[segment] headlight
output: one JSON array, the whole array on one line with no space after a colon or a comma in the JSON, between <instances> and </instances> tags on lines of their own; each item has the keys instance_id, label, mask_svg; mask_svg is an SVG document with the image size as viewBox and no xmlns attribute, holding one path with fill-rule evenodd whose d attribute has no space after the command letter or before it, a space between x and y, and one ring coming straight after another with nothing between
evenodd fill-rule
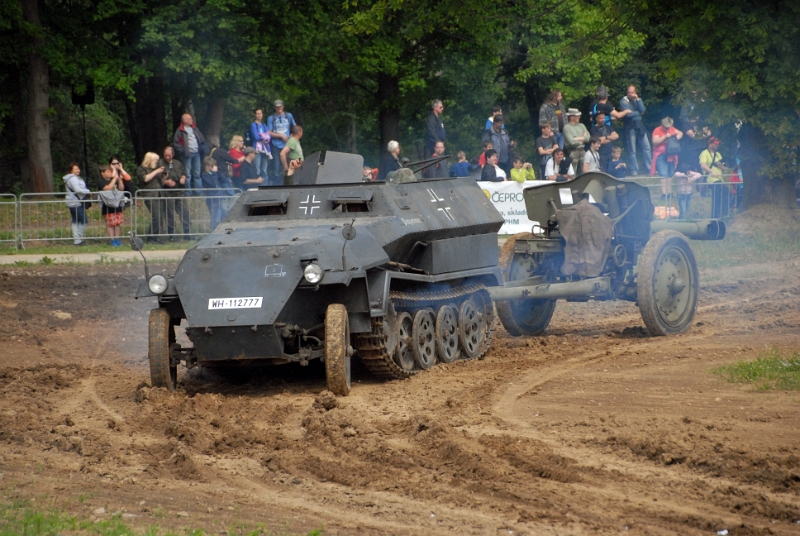
<instances>
[{"instance_id":1,"label":"headlight","mask_svg":"<svg viewBox=\"0 0 800 536\"><path fill-rule=\"evenodd\" d=\"M151 292L155 294L161 294L165 292L167 288L167 281L165 277L158 274L151 277L148 282L148 287Z\"/></svg>"},{"instance_id":2,"label":"headlight","mask_svg":"<svg viewBox=\"0 0 800 536\"><path fill-rule=\"evenodd\" d=\"M304 277L307 282L314 284L318 283L322 280L323 276L323 271L318 265L314 264L308 264L304 270Z\"/></svg>"}]
</instances>

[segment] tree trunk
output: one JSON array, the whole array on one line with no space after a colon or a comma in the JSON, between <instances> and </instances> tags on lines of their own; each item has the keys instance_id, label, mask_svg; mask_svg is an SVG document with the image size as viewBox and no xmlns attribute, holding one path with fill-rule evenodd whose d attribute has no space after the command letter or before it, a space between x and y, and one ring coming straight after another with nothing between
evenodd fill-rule
<instances>
[{"instance_id":1,"label":"tree trunk","mask_svg":"<svg viewBox=\"0 0 800 536\"><path fill-rule=\"evenodd\" d=\"M528 110L530 126L532 132L536 133L537 136L541 134L539 123L539 109L547 96L538 80L532 77L525 82L524 89L526 106Z\"/></svg>"},{"instance_id":2,"label":"tree trunk","mask_svg":"<svg viewBox=\"0 0 800 536\"><path fill-rule=\"evenodd\" d=\"M38 35L32 39L32 48L28 57L27 94L27 131L28 157L30 173L30 180L27 190L33 192L52 192L54 188L52 162L50 146L50 123L47 113L49 106L49 69L47 63L40 54L40 50L44 42L42 35L42 29L39 17L38 0L22 0L23 19L35 28Z\"/></svg>"},{"instance_id":3,"label":"tree trunk","mask_svg":"<svg viewBox=\"0 0 800 536\"><path fill-rule=\"evenodd\" d=\"M762 174L762 168L764 161L764 156L769 154L766 136L762 130L745 123L740 130L740 147L739 154L744 184L743 206L745 210L753 205L764 204L773 205L783 208L796 208L794 185L788 176L768 177Z\"/></svg>"},{"instance_id":4,"label":"tree trunk","mask_svg":"<svg viewBox=\"0 0 800 536\"><path fill-rule=\"evenodd\" d=\"M181 123L181 118L184 112L184 101L174 93L173 93L170 100L171 128L177 128Z\"/></svg>"},{"instance_id":5,"label":"tree trunk","mask_svg":"<svg viewBox=\"0 0 800 536\"><path fill-rule=\"evenodd\" d=\"M205 130L202 130L208 143L212 146L216 146L220 145L220 141L223 119L225 103L225 98L215 98L209 102L206 114L206 121Z\"/></svg>"},{"instance_id":6,"label":"tree trunk","mask_svg":"<svg viewBox=\"0 0 800 536\"><path fill-rule=\"evenodd\" d=\"M380 148L382 153L385 152L389 141L394 140L399 141L400 135L400 129L399 76L380 73L378 76L378 96L379 114Z\"/></svg>"},{"instance_id":7,"label":"tree trunk","mask_svg":"<svg viewBox=\"0 0 800 536\"><path fill-rule=\"evenodd\" d=\"M137 139L133 141L137 154L143 155L147 152L154 152L161 154L164 148L171 140L168 136L165 120L165 100L163 86L163 78L159 73L147 79L139 80L134 86L136 101L134 111Z\"/></svg>"},{"instance_id":8,"label":"tree trunk","mask_svg":"<svg viewBox=\"0 0 800 536\"><path fill-rule=\"evenodd\" d=\"M13 97L14 115L14 129L15 137L18 141L21 152L19 156L18 163L19 175L23 185L27 188L31 184L30 175L30 163L28 157L27 146L27 134L25 116L25 106L26 82L24 74L22 70L17 70L17 76L19 84L19 93Z\"/></svg>"},{"instance_id":9,"label":"tree trunk","mask_svg":"<svg viewBox=\"0 0 800 536\"><path fill-rule=\"evenodd\" d=\"M135 160L137 164L143 161L145 151L139 141L140 140L136 123L134 105L133 101L126 97L125 100L125 106L128 129L129 136L133 143L135 156Z\"/></svg>"}]
</instances>

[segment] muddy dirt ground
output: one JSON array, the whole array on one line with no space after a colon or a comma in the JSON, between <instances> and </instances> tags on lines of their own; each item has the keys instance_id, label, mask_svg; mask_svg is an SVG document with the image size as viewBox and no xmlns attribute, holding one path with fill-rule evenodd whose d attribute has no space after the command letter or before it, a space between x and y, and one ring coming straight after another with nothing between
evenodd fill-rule
<instances>
[{"instance_id":1,"label":"muddy dirt ground","mask_svg":"<svg viewBox=\"0 0 800 536\"><path fill-rule=\"evenodd\" d=\"M222 376L208 370L179 368L179 391L148 388L147 315L154 302L131 299L141 269L116 266L0 268L0 491L5 502L22 497L88 518L102 519L117 513L132 527L199 528L211 534L230 534L261 527L264 533L299 534L324 526L324 534L711 534L726 528L729 534L800 534L800 395L796 392L753 392L751 387L725 383L710 372L713 367L755 357L770 346L790 352L800 349L800 259L703 273L697 322L685 336L648 338L635 305L627 303L560 303L546 336L514 339L499 328L492 350L484 360L443 365L405 381L378 382L356 366L352 395L338 399L326 398L323 367L280 367L236 377Z\"/></svg>"}]
</instances>

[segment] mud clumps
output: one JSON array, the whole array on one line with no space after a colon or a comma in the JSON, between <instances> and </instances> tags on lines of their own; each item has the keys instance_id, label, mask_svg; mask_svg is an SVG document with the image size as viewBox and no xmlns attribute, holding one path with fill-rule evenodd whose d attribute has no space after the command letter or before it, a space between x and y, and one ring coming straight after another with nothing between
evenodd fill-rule
<instances>
[{"instance_id":1,"label":"mud clumps","mask_svg":"<svg viewBox=\"0 0 800 536\"><path fill-rule=\"evenodd\" d=\"M335 408L339 407L339 402L334 394L327 390L323 390L325 391L320 392L314 400L313 407L320 410L329 411Z\"/></svg>"},{"instance_id":2,"label":"mud clumps","mask_svg":"<svg viewBox=\"0 0 800 536\"><path fill-rule=\"evenodd\" d=\"M198 466L195 462L189 450L175 439L156 445L149 450L150 460L147 471L158 477L169 475L176 478L194 480L202 480L202 474Z\"/></svg>"}]
</instances>

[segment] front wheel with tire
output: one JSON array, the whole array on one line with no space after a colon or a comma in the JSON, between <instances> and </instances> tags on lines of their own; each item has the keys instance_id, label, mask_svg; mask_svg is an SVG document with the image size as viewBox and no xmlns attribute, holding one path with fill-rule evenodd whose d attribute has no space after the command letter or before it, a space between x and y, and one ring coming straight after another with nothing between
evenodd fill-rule
<instances>
[{"instance_id":1,"label":"front wheel with tire","mask_svg":"<svg viewBox=\"0 0 800 536\"><path fill-rule=\"evenodd\" d=\"M670 230L666 230L657 233L648 241L641 255L638 268L637 291L639 309L648 331L653 335L659 336L683 333L689 328L695 316L698 296L698 271L694 255L686 237L680 233Z\"/></svg>"},{"instance_id":2,"label":"front wheel with tire","mask_svg":"<svg viewBox=\"0 0 800 536\"><path fill-rule=\"evenodd\" d=\"M148 354L151 376L151 383L153 387L164 387L171 391L175 389L177 382L177 365L172 363L171 350L175 342L174 325L167 310L162 308L151 309L149 321L149 343Z\"/></svg>"},{"instance_id":3,"label":"front wheel with tire","mask_svg":"<svg viewBox=\"0 0 800 536\"><path fill-rule=\"evenodd\" d=\"M349 394L351 387L351 353L349 348L350 336L348 315L345 306L341 304L330 304L326 310L325 323L325 365L328 390L339 396L345 396Z\"/></svg>"},{"instance_id":4,"label":"front wheel with tire","mask_svg":"<svg viewBox=\"0 0 800 536\"><path fill-rule=\"evenodd\" d=\"M508 333L513 336L527 335L532 336L541 334L548 326L555 309L556 300L536 299L521 299L496 302L497 312L502 324ZM507 239L500 251L499 258L499 266L503 275L504 281L508 282L526 279L532 275L525 255L515 254L514 247L516 241L530 239L534 236L529 233L520 233Z\"/></svg>"}]
</instances>

